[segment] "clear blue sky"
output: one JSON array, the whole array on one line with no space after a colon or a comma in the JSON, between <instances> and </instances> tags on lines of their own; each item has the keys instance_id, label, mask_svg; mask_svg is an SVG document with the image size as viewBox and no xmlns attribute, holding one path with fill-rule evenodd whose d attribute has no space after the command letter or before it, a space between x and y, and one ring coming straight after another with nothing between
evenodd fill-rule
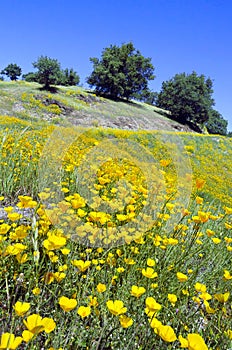
<instances>
[{"instance_id":1,"label":"clear blue sky","mask_svg":"<svg viewBox=\"0 0 232 350\"><path fill-rule=\"evenodd\" d=\"M24 73L33 70L32 62L36 61L41 54L58 59L61 64L62 68L74 68L80 76L82 85L86 84L85 80L92 70L92 65L89 61L90 57L100 57L103 49L113 44L119 45L131 41L144 57L151 57L155 70L156 79L150 83L150 88L155 91L160 91L162 82L171 78L177 73L190 73L194 70L199 74L203 74L213 80L215 107L229 122L229 130L232 130L232 0L87 0L1 0L0 5L0 31L1 35L0 46L0 70L10 63L16 63L22 67Z\"/></svg>"}]
</instances>

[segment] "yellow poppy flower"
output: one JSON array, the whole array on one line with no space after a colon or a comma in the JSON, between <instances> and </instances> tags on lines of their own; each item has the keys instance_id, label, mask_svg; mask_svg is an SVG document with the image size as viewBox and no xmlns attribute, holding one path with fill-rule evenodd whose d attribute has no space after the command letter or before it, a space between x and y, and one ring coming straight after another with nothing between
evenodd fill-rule
<instances>
[{"instance_id":1,"label":"yellow poppy flower","mask_svg":"<svg viewBox=\"0 0 232 350\"><path fill-rule=\"evenodd\" d=\"M146 278L150 278L152 279L157 277L158 276L157 272L155 272L153 268L149 267L145 268L147 269L142 269L142 272L143 276L148 277Z\"/></svg>"},{"instance_id":2,"label":"yellow poppy flower","mask_svg":"<svg viewBox=\"0 0 232 350\"><path fill-rule=\"evenodd\" d=\"M11 333L5 332L7 333L2 333L1 338L0 349L4 350L7 349L17 349L17 348L21 343L23 340L23 338L21 337L15 337L15 335Z\"/></svg>"},{"instance_id":3,"label":"yellow poppy flower","mask_svg":"<svg viewBox=\"0 0 232 350\"><path fill-rule=\"evenodd\" d=\"M14 308L15 311L18 316L23 316L30 308L30 303L26 302L23 302L17 301L13 308Z\"/></svg>"},{"instance_id":4,"label":"yellow poppy flower","mask_svg":"<svg viewBox=\"0 0 232 350\"><path fill-rule=\"evenodd\" d=\"M128 317L125 315L120 315L119 318L120 323L123 328L127 328L131 326L133 323L133 322L132 318Z\"/></svg>"},{"instance_id":5,"label":"yellow poppy flower","mask_svg":"<svg viewBox=\"0 0 232 350\"><path fill-rule=\"evenodd\" d=\"M124 307L124 303L120 300L114 300L116 301L110 300L108 301L106 302L108 303L106 303L109 310L112 314L117 316L121 314L126 313L127 309L128 308Z\"/></svg>"},{"instance_id":6,"label":"yellow poppy flower","mask_svg":"<svg viewBox=\"0 0 232 350\"><path fill-rule=\"evenodd\" d=\"M70 298L72 299L70 299L64 296L62 296L61 298L60 296L59 303L60 307L66 312L68 312L74 309L77 305L77 300L75 299Z\"/></svg>"},{"instance_id":7,"label":"yellow poppy flower","mask_svg":"<svg viewBox=\"0 0 232 350\"><path fill-rule=\"evenodd\" d=\"M180 272L176 272L178 273L176 274L179 281L182 282L186 282L188 280L188 276Z\"/></svg>"},{"instance_id":8,"label":"yellow poppy flower","mask_svg":"<svg viewBox=\"0 0 232 350\"><path fill-rule=\"evenodd\" d=\"M158 328L158 334L164 341L169 342L174 342L177 338L175 333L172 327L167 325L160 325Z\"/></svg>"},{"instance_id":9,"label":"yellow poppy flower","mask_svg":"<svg viewBox=\"0 0 232 350\"><path fill-rule=\"evenodd\" d=\"M80 306L77 311L78 314L83 318L84 318L90 315L91 311L91 310L90 306L84 307L86 306Z\"/></svg>"},{"instance_id":10,"label":"yellow poppy flower","mask_svg":"<svg viewBox=\"0 0 232 350\"><path fill-rule=\"evenodd\" d=\"M139 297L146 292L146 289L143 287L139 287L135 285L134 284L131 288L131 292L130 292L132 296L134 296L138 298Z\"/></svg>"}]
</instances>

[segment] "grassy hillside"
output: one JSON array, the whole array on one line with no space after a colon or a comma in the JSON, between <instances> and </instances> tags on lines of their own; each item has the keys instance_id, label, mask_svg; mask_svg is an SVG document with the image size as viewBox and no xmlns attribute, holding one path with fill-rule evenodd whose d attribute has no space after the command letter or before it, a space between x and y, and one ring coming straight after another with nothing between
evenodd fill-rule
<instances>
[{"instance_id":1,"label":"grassy hillside","mask_svg":"<svg viewBox=\"0 0 232 350\"><path fill-rule=\"evenodd\" d=\"M62 89L55 95L38 90L38 84L12 83L1 83L0 96L0 245L0 349L97 350L151 350L158 349L227 350L232 348L232 233L232 138L173 131L173 122L163 117L152 107L139 104L107 101L79 89ZM140 130L143 122L150 130Z\"/></svg>"},{"instance_id":2,"label":"grassy hillside","mask_svg":"<svg viewBox=\"0 0 232 350\"><path fill-rule=\"evenodd\" d=\"M79 87L58 87L57 93L53 94L40 90L40 85L36 83L30 83L19 81L17 82L0 82L0 115L11 115L26 120L33 120L37 119L63 125L75 125L79 126L117 128L132 130L141 130L139 129L156 130L191 131L189 128L167 118L162 113L166 113L158 108L137 102L117 102L102 98L97 97L92 93L85 90Z\"/></svg>"}]
</instances>

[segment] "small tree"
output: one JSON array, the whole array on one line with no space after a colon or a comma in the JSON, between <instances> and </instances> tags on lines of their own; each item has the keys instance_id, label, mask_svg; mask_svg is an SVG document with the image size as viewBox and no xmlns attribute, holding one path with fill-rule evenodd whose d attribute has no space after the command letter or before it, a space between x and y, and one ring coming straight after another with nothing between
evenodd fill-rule
<instances>
[{"instance_id":1,"label":"small tree","mask_svg":"<svg viewBox=\"0 0 232 350\"><path fill-rule=\"evenodd\" d=\"M62 78L62 74L60 66L60 64L56 59L52 59L46 56L40 56L37 61L33 63L34 68L38 68L37 77L37 82L43 85L45 90L49 90L51 89L51 85L55 85L59 83L60 82Z\"/></svg>"},{"instance_id":2,"label":"small tree","mask_svg":"<svg viewBox=\"0 0 232 350\"><path fill-rule=\"evenodd\" d=\"M214 102L212 95L213 91L212 86L212 82L210 78L205 79L204 75L199 76L194 72L188 75L184 73L176 74L170 81L163 82L161 90L158 96L156 106L170 111L173 118L182 123L202 124L208 121Z\"/></svg>"},{"instance_id":3,"label":"small tree","mask_svg":"<svg viewBox=\"0 0 232 350\"><path fill-rule=\"evenodd\" d=\"M214 134L227 135L227 131L228 121L223 118L221 114L217 111L212 109L210 112L209 119L206 124L207 129L210 134Z\"/></svg>"},{"instance_id":4,"label":"small tree","mask_svg":"<svg viewBox=\"0 0 232 350\"><path fill-rule=\"evenodd\" d=\"M79 76L72 68L70 69L66 68L63 72L62 70L62 78L60 84L62 85L69 86L73 86L77 85L80 81L80 77Z\"/></svg>"},{"instance_id":5,"label":"small tree","mask_svg":"<svg viewBox=\"0 0 232 350\"><path fill-rule=\"evenodd\" d=\"M92 87L95 86L96 93L106 94L113 98L123 97L128 99L145 92L148 88L148 81L154 79L153 73L154 69L150 58L143 57L139 51L135 49L132 43L130 42L119 47L115 45L103 50L101 60L97 58L90 58L90 60L93 64L93 71L87 79L87 83Z\"/></svg>"},{"instance_id":6,"label":"small tree","mask_svg":"<svg viewBox=\"0 0 232 350\"><path fill-rule=\"evenodd\" d=\"M12 81L16 81L21 74L22 73L22 69L16 64L12 64L12 63L10 64L1 71L1 74L3 74L9 77Z\"/></svg>"},{"instance_id":7,"label":"small tree","mask_svg":"<svg viewBox=\"0 0 232 350\"><path fill-rule=\"evenodd\" d=\"M30 72L29 72L25 74L24 73L22 77L23 79L24 80L28 82L38 82L38 73Z\"/></svg>"}]
</instances>

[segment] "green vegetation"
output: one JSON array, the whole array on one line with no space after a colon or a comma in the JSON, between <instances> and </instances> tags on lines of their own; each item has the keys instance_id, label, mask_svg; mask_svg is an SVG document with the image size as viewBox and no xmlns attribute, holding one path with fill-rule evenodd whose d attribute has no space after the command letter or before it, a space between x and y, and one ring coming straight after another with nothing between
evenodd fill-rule
<instances>
[{"instance_id":1,"label":"green vegetation","mask_svg":"<svg viewBox=\"0 0 232 350\"><path fill-rule=\"evenodd\" d=\"M66 68L63 72L62 70L62 78L60 83L59 81L59 85L70 86L74 86L79 84L80 80L79 76L77 74L72 68L70 69Z\"/></svg>"},{"instance_id":2,"label":"green vegetation","mask_svg":"<svg viewBox=\"0 0 232 350\"><path fill-rule=\"evenodd\" d=\"M210 134L214 134L227 135L227 129L228 121L223 118L221 114L217 111L212 109L210 112L208 121L207 121L205 125L206 125L207 129Z\"/></svg>"},{"instance_id":3,"label":"green vegetation","mask_svg":"<svg viewBox=\"0 0 232 350\"><path fill-rule=\"evenodd\" d=\"M200 132L208 130L209 133L227 135L227 122L219 112L213 109L214 101L212 97L213 89L213 81L209 78L206 79L203 74L199 75L195 72L188 74L185 73L177 74L169 81L163 82L162 87L160 92L151 91L148 86L149 81L154 79L154 67L150 58L143 57L138 49L137 51L131 41L120 46L112 45L102 51L101 60L95 57L89 58L93 65L93 70L87 81L91 88L94 87L97 94L117 101L120 99L141 101L159 108L166 110L165 115L169 113L169 117L176 121L189 126L196 131ZM67 68L62 70L59 61L45 56L41 56L32 65L39 71L23 74L23 79L28 82L36 82L43 85L43 89L55 93L57 90L55 86L59 85L68 86L76 86L80 81L80 76L72 69ZM21 68L15 64L9 64L1 73L7 75L12 80L16 80L21 74ZM1 76L0 80L4 80Z\"/></svg>"},{"instance_id":4,"label":"green vegetation","mask_svg":"<svg viewBox=\"0 0 232 350\"><path fill-rule=\"evenodd\" d=\"M0 151L1 183L0 197L1 205L0 240L0 295L1 349L55 350L62 349L116 350L145 349L179 350L183 348L194 350L230 349L232 339L231 289L232 219L232 181L232 139L223 137L185 133L139 132L98 128L87 129L63 128L40 122L23 121L13 117L2 116L0 120L1 147Z\"/></svg>"},{"instance_id":5,"label":"green vegetation","mask_svg":"<svg viewBox=\"0 0 232 350\"><path fill-rule=\"evenodd\" d=\"M70 87L56 86L56 93L52 93L41 89L41 85L37 83L31 83L23 81L13 82L0 82L0 115L13 115L21 119L31 121L39 120L62 125L77 125L91 127L96 126L100 127L130 129L131 130L147 129L170 130L182 130L190 131L191 129L186 127L175 121L170 120L167 113L154 106L134 101L128 102L122 100L117 101L97 96L91 91L86 90L81 87L74 86Z\"/></svg>"},{"instance_id":6,"label":"green vegetation","mask_svg":"<svg viewBox=\"0 0 232 350\"><path fill-rule=\"evenodd\" d=\"M75 85L79 82L79 77L73 69L62 70L58 61L42 55L33 65L38 71L23 75L26 81L0 82L0 329L0 349L37 350L132 350L179 350L183 348L191 350L227 350L232 348L232 266L232 139L224 136L198 134L179 123L206 126L211 133L226 134L227 123L219 113L213 109L212 81L194 73L176 75L174 79L163 84L163 89L159 95L147 89L148 80L153 78L153 66L129 43L121 47L113 46L104 50L101 61L93 57L94 71L89 78L98 93L115 99L104 98ZM128 100L134 98L150 104ZM169 111L154 106L155 102Z\"/></svg>"},{"instance_id":7,"label":"green vegetation","mask_svg":"<svg viewBox=\"0 0 232 350\"><path fill-rule=\"evenodd\" d=\"M52 59L46 56L40 56L37 60L37 61L33 63L34 68L38 69L38 71L36 74L37 79L38 83L42 84L43 85L45 90L50 90L52 84L53 85L57 85L58 83L61 79L61 71L60 64L56 59Z\"/></svg>"},{"instance_id":8,"label":"green vegetation","mask_svg":"<svg viewBox=\"0 0 232 350\"><path fill-rule=\"evenodd\" d=\"M97 58L91 58L90 60L93 64L93 71L87 80L88 84L92 87L94 86L97 93L105 94L112 98L123 98L130 99L140 94L145 93L148 89L148 81L154 79L153 73L154 69L150 58L143 57L139 51L135 49L132 43L124 44L120 47L113 45L103 50L101 60Z\"/></svg>"},{"instance_id":9,"label":"green vegetation","mask_svg":"<svg viewBox=\"0 0 232 350\"><path fill-rule=\"evenodd\" d=\"M34 68L38 70L37 72L30 72L23 75L23 79L28 82L37 82L43 85L43 89L49 91L51 90L56 91L54 85L73 86L77 85L79 83L80 79L77 73L72 69L65 68L67 69L62 70L60 64L57 59L52 59L46 56L42 56L37 59L37 61L33 63ZM51 87L53 84L53 88Z\"/></svg>"},{"instance_id":10,"label":"green vegetation","mask_svg":"<svg viewBox=\"0 0 232 350\"><path fill-rule=\"evenodd\" d=\"M209 113L214 103L212 96L213 91L212 88L212 82L209 78L205 79L204 75L196 76L198 75L194 72L188 76L184 73L175 75L171 80L162 83L162 87L157 99L156 105L159 107L170 111L173 118L183 123L190 122L194 124L202 124L208 121L209 117Z\"/></svg>"},{"instance_id":11,"label":"green vegetation","mask_svg":"<svg viewBox=\"0 0 232 350\"><path fill-rule=\"evenodd\" d=\"M205 125L209 133L225 135L227 134L227 125L228 123L219 112L213 109L214 101L212 97L213 89L213 81L209 78L206 79L204 75L198 75L194 72L188 75L185 73L177 74L171 79L169 81L163 82L161 90L155 101L156 106L163 108L171 112L171 117L180 122L191 126L198 131L201 131Z\"/></svg>"},{"instance_id":12,"label":"green vegetation","mask_svg":"<svg viewBox=\"0 0 232 350\"><path fill-rule=\"evenodd\" d=\"M18 79L22 72L22 69L16 64L9 64L8 66L4 68L1 72L1 74L5 75L11 79L12 80L16 81Z\"/></svg>"}]
</instances>

